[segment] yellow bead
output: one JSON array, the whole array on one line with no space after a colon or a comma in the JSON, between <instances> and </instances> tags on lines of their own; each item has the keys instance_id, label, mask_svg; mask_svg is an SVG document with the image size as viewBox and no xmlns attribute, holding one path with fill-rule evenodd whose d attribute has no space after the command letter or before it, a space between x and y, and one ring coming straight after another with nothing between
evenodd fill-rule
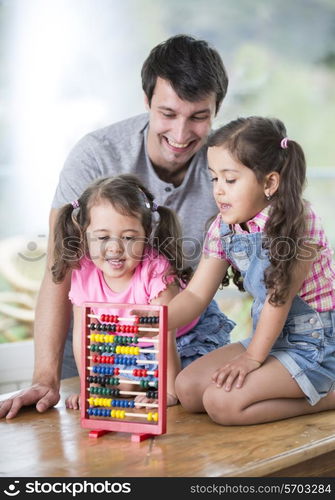
<instances>
[{"instance_id":1,"label":"yellow bead","mask_svg":"<svg viewBox=\"0 0 335 500\"><path fill-rule=\"evenodd\" d=\"M135 349L134 352L135 355L139 355L140 353L140 348L138 347L133 348Z\"/></svg>"}]
</instances>

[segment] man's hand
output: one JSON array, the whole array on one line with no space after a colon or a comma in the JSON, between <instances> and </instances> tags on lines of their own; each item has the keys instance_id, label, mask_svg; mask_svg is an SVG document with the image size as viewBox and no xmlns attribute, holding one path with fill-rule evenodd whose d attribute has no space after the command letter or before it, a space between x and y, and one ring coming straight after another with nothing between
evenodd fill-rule
<instances>
[{"instance_id":1,"label":"man's hand","mask_svg":"<svg viewBox=\"0 0 335 500\"><path fill-rule=\"evenodd\" d=\"M57 404L60 398L59 389L55 387L48 386L40 384L34 384L34 385L15 394L8 399L0 402L0 418L6 417L8 419L15 417L23 406L28 406L36 404L37 411L41 413L45 411L49 408Z\"/></svg>"}]
</instances>

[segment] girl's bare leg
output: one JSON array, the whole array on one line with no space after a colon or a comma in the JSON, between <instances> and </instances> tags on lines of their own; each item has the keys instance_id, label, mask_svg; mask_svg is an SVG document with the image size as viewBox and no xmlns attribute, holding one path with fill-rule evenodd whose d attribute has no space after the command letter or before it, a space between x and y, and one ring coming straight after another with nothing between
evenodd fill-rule
<instances>
[{"instance_id":1,"label":"girl's bare leg","mask_svg":"<svg viewBox=\"0 0 335 500\"><path fill-rule=\"evenodd\" d=\"M229 393L223 387L219 388L213 383L207 385L203 397L203 404L206 411L214 422L224 425L244 425L255 424L279 420L295 416L314 413L335 408L335 392L331 393L327 397L323 398L316 405L311 406L305 398L303 392L287 370L276 358L270 356L260 368L248 374L242 387L237 389L233 386Z\"/></svg>"},{"instance_id":2,"label":"girl's bare leg","mask_svg":"<svg viewBox=\"0 0 335 500\"><path fill-rule=\"evenodd\" d=\"M220 348L209 353L194 361L180 372L176 379L176 393L181 404L188 412L206 412L203 403L203 395L208 386L214 385L211 378L215 370L228 362L233 358L245 351L244 347L239 343L234 343Z\"/></svg>"}]
</instances>

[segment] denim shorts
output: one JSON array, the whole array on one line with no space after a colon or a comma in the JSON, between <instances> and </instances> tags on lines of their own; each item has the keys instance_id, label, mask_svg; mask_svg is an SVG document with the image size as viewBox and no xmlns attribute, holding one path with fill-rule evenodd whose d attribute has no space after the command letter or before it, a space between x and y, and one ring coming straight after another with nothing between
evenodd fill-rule
<instances>
[{"instance_id":1,"label":"denim shorts","mask_svg":"<svg viewBox=\"0 0 335 500\"><path fill-rule=\"evenodd\" d=\"M311 405L318 403L320 399L335 389L335 311L319 312L315 311L305 314L288 317L283 330L273 346L269 354L277 358L285 367L296 381ZM249 337L240 342L247 349L252 337Z\"/></svg>"},{"instance_id":2,"label":"denim shorts","mask_svg":"<svg viewBox=\"0 0 335 500\"><path fill-rule=\"evenodd\" d=\"M230 331L235 327L235 322L229 319L225 314L221 312L216 302L213 300L204 312L200 317L198 322L190 331L176 339L177 350L179 354L182 368L184 368L192 362L202 356L218 348L230 343ZM136 365L140 368L151 370L157 368L157 365L143 363ZM138 359L154 360L154 355L149 353L145 354L142 353ZM134 380L137 378L128 373L127 378ZM117 365L122 369L130 368L122 365Z\"/></svg>"}]
</instances>

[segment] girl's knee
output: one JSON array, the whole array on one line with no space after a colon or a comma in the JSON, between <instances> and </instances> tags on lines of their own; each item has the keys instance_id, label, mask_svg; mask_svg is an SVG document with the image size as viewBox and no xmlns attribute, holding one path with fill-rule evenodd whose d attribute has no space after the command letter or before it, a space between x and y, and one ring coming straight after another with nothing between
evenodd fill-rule
<instances>
[{"instance_id":1,"label":"girl's knee","mask_svg":"<svg viewBox=\"0 0 335 500\"><path fill-rule=\"evenodd\" d=\"M175 382L175 388L177 396L181 404L187 411L192 412L196 412L203 411L202 404L202 394L199 394L199 384L190 376L182 370L178 375Z\"/></svg>"},{"instance_id":2,"label":"girl's knee","mask_svg":"<svg viewBox=\"0 0 335 500\"><path fill-rule=\"evenodd\" d=\"M205 410L211 419L216 423L222 425L242 425L243 413L240 404L233 395L232 392L227 392L222 388L218 388L214 385L208 387L204 393L203 398L203 403Z\"/></svg>"}]
</instances>

